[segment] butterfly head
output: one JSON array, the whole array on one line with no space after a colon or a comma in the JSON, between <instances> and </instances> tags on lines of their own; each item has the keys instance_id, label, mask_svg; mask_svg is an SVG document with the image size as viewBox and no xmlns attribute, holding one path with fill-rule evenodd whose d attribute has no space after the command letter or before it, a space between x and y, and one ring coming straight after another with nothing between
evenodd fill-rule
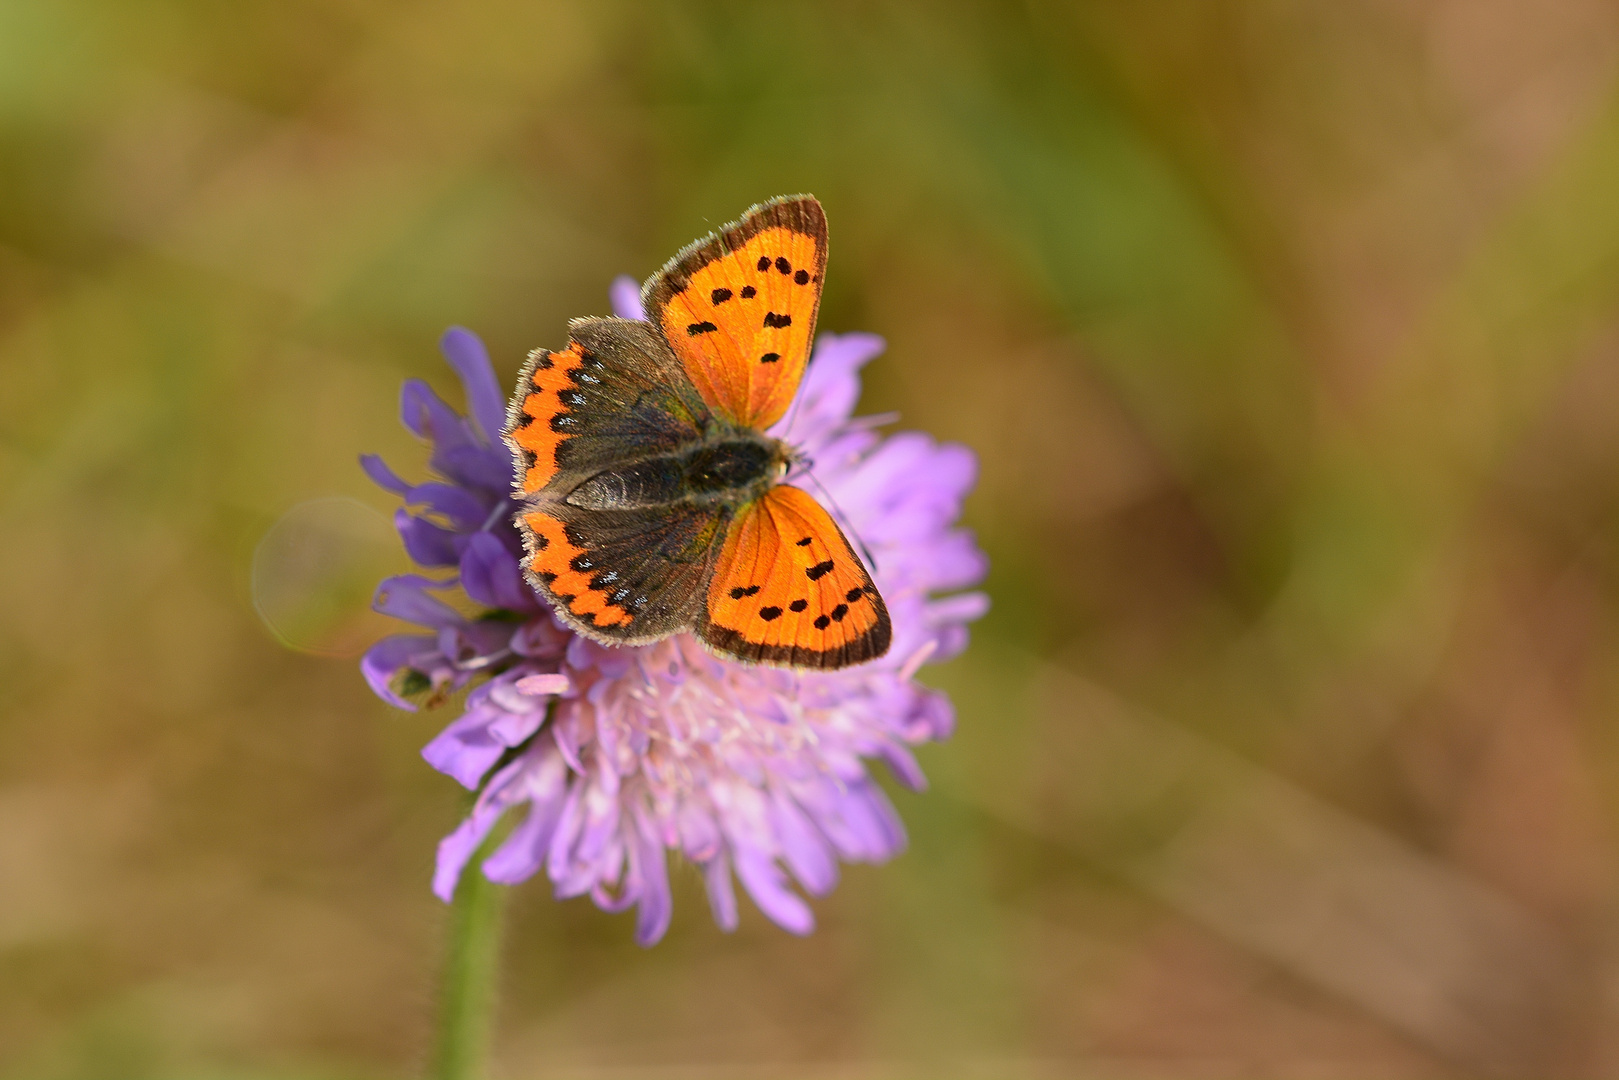
<instances>
[{"instance_id":1,"label":"butterfly head","mask_svg":"<svg viewBox=\"0 0 1619 1080\"><path fill-rule=\"evenodd\" d=\"M814 467L814 462L801 448L777 439L779 449L775 468L772 473L773 482L782 483L796 476L801 477Z\"/></svg>"}]
</instances>

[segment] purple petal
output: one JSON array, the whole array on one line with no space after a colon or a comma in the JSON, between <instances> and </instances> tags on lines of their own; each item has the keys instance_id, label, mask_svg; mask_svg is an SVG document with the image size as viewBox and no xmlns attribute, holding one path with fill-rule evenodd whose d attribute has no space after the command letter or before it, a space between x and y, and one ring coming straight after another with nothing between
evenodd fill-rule
<instances>
[{"instance_id":1,"label":"purple petal","mask_svg":"<svg viewBox=\"0 0 1619 1080\"><path fill-rule=\"evenodd\" d=\"M544 719L544 712L532 712L523 716L486 706L468 710L440 732L420 751L425 762L468 789L477 790L479 781L510 747L518 745L536 730Z\"/></svg>"},{"instance_id":2,"label":"purple petal","mask_svg":"<svg viewBox=\"0 0 1619 1080\"><path fill-rule=\"evenodd\" d=\"M799 400L783 420L771 429L771 434L782 438L790 423L798 442L811 440L849 419L860 394L859 368L881 353L886 347L885 341L877 335L862 333L839 334L822 333L818 338L799 391Z\"/></svg>"},{"instance_id":3,"label":"purple petal","mask_svg":"<svg viewBox=\"0 0 1619 1080\"><path fill-rule=\"evenodd\" d=\"M434 567L457 566L460 560L457 548L458 534L443 528L424 518L415 517L401 507L395 512L394 521L396 528L412 561L420 565Z\"/></svg>"},{"instance_id":4,"label":"purple petal","mask_svg":"<svg viewBox=\"0 0 1619 1080\"><path fill-rule=\"evenodd\" d=\"M464 623L463 617L452 608L426 592L430 588L443 588L447 584L416 575L395 575L383 580L374 595L372 606L377 612L420 625L438 628L457 627Z\"/></svg>"},{"instance_id":5,"label":"purple petal","mask_svg":"<svg viewBox=\"0 0 1619 1080\"><path fill-rule=\"evenodd\" d=\"M576 782L570 788L562 807L545 856L548 876L561 887L563 882L569 875L572 850L583 826L585 817L582 806L585 784Z\"/></svg>"},{"instance_id":6,"label":"purple petal","mask_svg":"<svg viewBox=\"0 0 1619 1080\"><path fill-rule=\"evenodd\" d=\"M525 676L516 681L516 688L525 694L536 695L559 695L567 693L572 687L572 681L568 675L559 673L542 673Z\"/></svg>"},{"instance_id":7,"label":"purple petal","mask_svg":"<svg viewBox=\"0 0 1619 1080\"><path fill-rule=\"evenodd\" d=\"M635 825L632 829L633 856L641 885L635 935L636 944L648 948L662 939L669 926L672 914L672 901L667 871L665 849L652 824L644 819L643 812L638 810Z\"/></svg>"},{"instance_id":8,"label":"purple petal","mask_svg":"<svg viewBox=\"0 0 1619 1080\"><path fill-rule=\"evenodd\" d=\"M520 655L532 658L554 658L564 654L572 637L571 632L559 629L551 618L539 618L524 624L511 639L511 648Z\"/></svg>"},{"instance_id":9,"label":"purple petal","mask_svg":"<svg viewBox=\"0 0 1619 1080\"><path fill-rule=\"evenodd\" d=\"M517 560L498 539L487 533L477 533L470 536L460 561L462 587L469 597L489 607L516 611L531 610L536 606L535 596L524 580Z\"/></svg>"},{"instance_id":10,"label":"purple petal","mask_svg":"<svg viewBox=\"0 0 1619 1080\"><path fill-rule=\"evenodd\" d=\"M949 738L955 730L955 715L951 699L943 691L927 690L920 694L906 723L907 736L919 741L926 739L941 741Z\"/></svg>"},{"instance_id":11,"label":"purple petal","mask_svg":"<svg viewBox=\"0 0 1619 1080\"><path fill-rule=\"evenodd\" d=\"M446 331L440 341L441 351L460 377L466 396L470 413L489 446L499 446L506 416L505 396L496 380L487 350L480 338L469 330L456 326Z\"/></svg>"},{"instance_id":12,"label":"purple petal","mask_svg":"<svg viewBox=\"0 0 1619 1080\"><path fill-rule=\"evenodd\" d=\"M498 820L506 807L479 805L454 831L439 843L432 887L434 894L447 903L451 901L466 864Z\"/></svg>"},{"instance_id":13,"label":"purple petal","mask_svg":"<svg viewBox=\"0 0 1619 1080\"><path fill-rule=\"evenodd\" d=\"M419 437L436 443L465 441L460 436L466 429L460 414L443 401L431 387L419 379L405 380L401 390L401 418L406 427Z\"/></svg>"},{"instance_id":14,"label":"purple petal","mask_svg":"<svg viewBox=\"0 0 1619 1080\"><path fill-rule=\"evenodd\" d=\"M545 753L539 765L530 768L525 786L530 802L529 814L494 854L483 863L483 869L489 880L504 884L514 884L533 876L543 865L546 851L559 818L566 793L566 769L553 749Z\"/></svg>"},{"instance_id":15,"label":"purple petal","mask_svg":"<svg viewBox=\"0 0 1619 1080\"><path fill-rule=\"evenodd\" d=\"M555 827L560 804L532 804L526 818L491 857L482 864L482 869L490 881L502 884L517 884L533 876L543 865L545 848Z\"/></svg>"},{"instance_id":16,"label":"purple petal","mask_svg":"<svg viewBox=\"0 0 1619 1080\"><path fill-rule=\"evenodd\" d=\"M988 569L987 558L976 546L973 536L967 530L955 530L928 551L927 584L931 590L951 590L975 584L983 579Z\"/></svg>"},{"instance_id":17,"label":"purple petal","mask_svg":"<svg viewBox=\"0 0 1619 1080\"><path fill-rule=\"evenodd\" d=\"M699 806L694 799L686 798L677 814L675 829L680 848L687 858L698 864L706 863L721 850L722 837L711 812L705 807Z\"/></svg>"},{"instance_id":18,"label":"purple petal","mask_svg":"<svg viewBox=\"0 0 1619 1080\"><path fill-rule=\"evenodd\" d=\"M886 340L878 334L857 331L838 334L829 333L820 335L815 346L813 362L821 365L830 373L845 374L855 372L883 353L886 348Z\"/></svg>"},{"instance_id":19,"label":"purple petal","mask_svg":"<svg viewBox=\"0 0 1619 1080\"><path fill-rule=\"evenodd\" d=\"M736 871L744 887L764 914L784 929L798 935L808 935L814 928L814 917L806 903L789 889L783 874L773 860L757 854L739 852L736 857Z\"/></svg>"},{"instance_id":20,"label":"purple petal","mask_svg":"<svg viewBox=\"0 0 1619 1080\"><path fill-rule=\"evenodd\" d=\"M470 670L480 669L509 651L509 644L515 628L509 621L502 619L479 619L443 627L439 631L439 647L454 663Z\"/></svg>"},{"instance_id":21,"label":"purple petal","mask_svg":"<svg viewBox=\"0 0 1619 1080\"><path fill-rule=\"evenodd\" d=\"M582 862L594 862L608 850L620 827L622 815L620 806L615 794L606 790L598 784L592 784L587 787L582 805L585 816L573 857Z\"/></svg>"},{"instance_id":22,"label":"purple petal","mask_svg":"<svg viewBox=\"0 0 1619 1080\"><path fill-rule=\"evenodd\" d=\"M474 444L463 444L433 454L432 464L438 472L461 485L495 493L504 493L511 488L515 470L512 458L504 443L492 448Z\"/></svg>"},{"instance_id":23,"label":"purple petal","mask_svg":"<svg viewBox=\"0 0 1619 1080\"><path fill-rule=\"evenodd\" d=\"M908 749L896 743L886 741L881 745L879 753L897 780L907 788L913 791L922 791L926 789L927 783L925 775Z\"/></svg>"},{"instance_id":24,"label":"purple petal","mask_svg":"<svg viewBox=\"0 0 1619 1080\"><path fill-rule=\"evenodd\" d=\"M925 617L929 624L935 626L949 622L971 622L981 617L989 611L990 603L988 595L981 592L960 593L927 604Z\"/></svg>"},{"instance_id":25,"label":"purple petal","mask_svg":"<svg viewBox=\"0 0 1619 1080\"><path fill-rule=\"evenodd\" d=\"M620 318L641 321L645 321L646 315L641 296L641 287L635 280L627 275L620 275L614 279L609 288L609 297L614 314Z\"/></svg>"},{"instance_id":26,"label":"purple petal","mask_svg":"<svg viewBox=\"0 0 1619 1080\"><path fill-rule=\"evenodd\" d=\"M954 493L965 493L975 484L978 473L978 462L976 454L967 446L957 443L945 443L938 447L931 466L929 480L933 486L946 489Z\"/></svg>"},{"instance_id":27,"label":"purple petal","mask_svg":"<svg viewBox=\"0 0 1619 1080\"><path fill-rule=\"evenodd\" d=\"M543 722L545 715L543 708L537 707L525 712L502 712L489 724L489 734L506 747L514 747L519 745L536 731Z\"/></svg>"},{"instance_id":28,"label":"purple petal","mask_svg":"<svg viewBox=\"0 0 1619 1080\"><path fill-rule=\"evenodd\" d=\"M453 722L423 748L421 755L434 769L451 777L470 790L475 790L483 777L507 749L507 744L490 730L491 714L472 711Z\"/></svg>"},{"instance_id":29,"label":"purple petal","mask_svg":"<svg viewBox=\"0 0 1619 1080\"><path fill-rule=\"evenodd\" d=\"M406 495L410 490L411 486L396 475L377 454L363 454L359 459L363 469L369 478L385 489L402 496Z\"/></svg>"},{"instance_id":30,"label":"purple petal","mask_svg":"<svg viewBox=\"0 0 1619 1080\"><path fill-rule=\"evenodd\" d=\"M907 841L904 829L886 796L874 784L866 783L852 789L842 803L843 819L855 841L850 850L850 857L872 862L882 861L903 850Z\"/></svg>"},{"instance_id":31,"label":"purple petal","mask_svg":"<svg viewBox=\"0 0 1619 1080\"><path fill-rule=\"evenodd\" d=\"M824 896L836 885L838 871L823 838L790 797L778 791L772 794L771 817L784 859L798 881L813 895Z\"/></svg>"},{"instance_id":32,"label":"purple petal","mask_svg":"<svg viewBox=\"0 0 1619 1080\"><path fill-rule=\"evenodd\" d=\"M462 487L440 482L427 482L411 488L407 500L411 505L425 505L466 529L477 529L489 515L489 507L474 495Z\"/></svg>"},{"instance_id":33,"label":"purple petal","mask_svg":"<svg viewBox=\"0 0 1619 1080\"><path fill-rule=\"evenodd\" d=\"M368 649L361 661L362 672L374 693L385 701L399 708L415 711L418 706L396 695L391 685L397 674L421 658L436 657L442 660L436 647L436 638L429 635L395 635L383 639Z\"/></svg>"},{"instance_id":34,"label":"purple petal","mask_svg":"<svg viewBox=\"0 0 1619 1080\"><path fill-rule=\"evenodd\" d=\"M739 924L736 898L732 884L729 861L723 852L701 866L714 921L725 932L733 932Z\"/></svg>"},{"instance_id":35,"label":"purple petal","mask_svg":"<svg viewBox=\"0 0 1619 1080\"><path fill-rule=\"evenodd\" d=\"M543 850L555 825L555 811L549 806L531 805L527 817L500 846L496 853L482 863L482 869L487 879L498 884L513 885L529 880L543 865Z\"/></svg>"}]
</instances>

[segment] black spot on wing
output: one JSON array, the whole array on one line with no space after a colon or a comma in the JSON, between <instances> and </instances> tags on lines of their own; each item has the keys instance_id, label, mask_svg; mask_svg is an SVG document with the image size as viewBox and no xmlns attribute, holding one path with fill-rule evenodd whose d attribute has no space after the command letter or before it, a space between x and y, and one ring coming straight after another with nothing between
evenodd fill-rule
<instances>
[{"instance_id":1,"label":"black spot on wing","mask_svg":"<svg viewBox=\"0 0 1619 1080\"><path fill-rule=\"evenodd\" d=\"M711 294L711 303L717 305L725 302L731 299L733 295L732 290L725 288L715 288Z\"/></svg>"},{"instance_id":2,"label":"black spot on wing","mask_svg":"<svg viewBox=\"0 0 1619 1080\"><path fill-rule=\"evenodd\" d=\"M763 325L767 328L784 328L792 325L792 316L789 314L780 314L773 312L768 312L763 319Z\"/></svg>"},{"instance_id":3,"label":"black spot on wing","mask_svg":"<svg viewBox=\"0 0 1619 1080\"><path fill-rule=\"evenodd\" d=\"M798 269L794 275L793 280L800 285L804 285L808 283L810 279L809 272L803 269Z\"/></svg>"},{"instance_id":4,"label":"black spot on wing","mask_svg":"<svg viewBox=\"0 0 1619 1080\"><path fill-rule=\"evenodd\" d=\"M755 595L761 590L761 586L756 584L748 587L743 587L739 586L732 589L729 593L733 599L740 599L744 597Z\"/></svg>"},{"instance_id":5,"label":"black spot on wing","mask_svg":"<svg viewBox=\"0 0 1619 1080\"><path fill-rule=\"evenodd\" d=\"M760 609L760 618L766 621L771 621L781 616L782 612L781 608L777 606L768 606Z\"/></svg>"},{"instance_id":6,"label":"black spot on wing","mask_svg":"<svg viewBox=\"0 0 1619 1080\"><path fill-rule=\"evenodd\" d=\"M794 612L803 612L807 607L807 601L803 599L799 599L792 601L789 605L789 609Z\"/></svg>"},{"instance_id":7,"label":"black spot on wing","mask_svg":"<svg viewBox=\"0 0 1619 1080\"><path fill-rule=\"evenodd\" d=\"M696 336L717 331L717 325L709 321L703 321L688 325L686 331L689 336Z\"/></svg>"},{"instance_id":8,"label":"black spot on wing","mask_svg":"<svg viewBox=\"0 0 1619 1080\"><path fill-rule=\"evenodd\" d=\"M780 354L775 352L770 352L762 355L760 358L760 363L774 363L780 360Z\"/></svg>"},{"instance_id":9,"label":"black spot on wing","mask_svg":"<svg viewBox=\"0 0 1619 1080\"><path fill-rule=\"evenodd\" d=\"M792 267L789 261L784 257L778 257L775 260L774 264L776 268L781 274L786 275L792 273Z\"/></svg>"},{"instance_id":10,"label":"black spot on wing","mask_svg":"<svg viewBox=\"0 0 1619 1080\"><path fill-rule=\"evenodd\" d=\"M771 259L767 256L761 256L758 261L757 268L760 271L768 270L771 264Z\"/></svg>"},{"instance_id":11,"label":"black spot on wing","mask_svg":"<svg viewBox=\"0 0 1619 1080\"><path fill-rule=\"evenodd\" d=\"M809 580L814 581L828 573L834 568L834 561L829 559L816 564L805 570L806 576Z\"/></svg>"},{"instance_id":12,"label":"black spot on wing","mask_svg":"<svg viewBox=\"0 0 1619 1080\"><path fill-rule=\"evenodd\" d=\"M751 284L743 287L740 294L744 299L753 298L756 294L756 289Z\"/></svg>"},{"instance_id":13,"label":"black spot on wing","mask_svg":"<svg viewBox=\"0 0 1619 1080\"><path fill-rule=\"evenodd\" d=\"M814 626L820 630L825 630L830 624L830 620L827 615L823 614L814 619Z\"/></svg>"}]
</instances>

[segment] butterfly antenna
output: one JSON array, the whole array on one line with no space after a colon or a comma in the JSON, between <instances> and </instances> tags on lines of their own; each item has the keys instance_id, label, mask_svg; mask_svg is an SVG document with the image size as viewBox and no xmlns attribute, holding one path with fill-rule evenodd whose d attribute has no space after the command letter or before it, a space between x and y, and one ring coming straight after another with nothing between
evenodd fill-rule
<instances>
[{"instance_id":1,"label":"butterfly antenna","mask_svg":"<svg viewBox=\"0 0 1619 1080\"><path fill-rule=\"evenodd\" d=\"M793 421L798 418L798 407L805 399L805 385L801 380L798 384L798 393L793 394L793 404L787 406L787 426L782 427L782 442L786 442L793 433ZM805 365L805 374L809 374L809 362L806 358Z\"/></svg>"},{"instance_id":2,"label":"butterfly antenna","mask_svg":"<svg viewBox=\"0 0 1619 1080\"><path fill-rule=\"evenodd\" d=\"M799 387L790 404L782 437L783 441L788 441L794 423L804 397L804 380L809 372L809 366L813 359L813 348L811 353L806 359L804 372L800 377Z\"/></svg>"},{"instance_id":3,"label":"butterfly antenna","mask_svg":"<svg viewBox=\"0 0 1619 1080\"><path fill-rule=\"evenodd\" d=\"M859 552L865 560L870 572L875 574L878 568L875 558L846 515L827 489L810 470L811 462L806 462L805 475L819 491L837 516L847 528Z\"/></svg>"}]
</instances>

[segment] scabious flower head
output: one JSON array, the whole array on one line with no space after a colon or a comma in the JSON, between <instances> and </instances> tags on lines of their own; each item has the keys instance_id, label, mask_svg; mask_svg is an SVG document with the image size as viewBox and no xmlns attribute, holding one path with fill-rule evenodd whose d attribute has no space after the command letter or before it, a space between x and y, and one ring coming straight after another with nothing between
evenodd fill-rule
<instances>
[{"instance_id":1,"label":"scabious flower head","mask_svg":"<svg viewBox=\"0 0 1619 1080\"><path fill-rule=\"evenodd\" d=\"M401 402L405 425L432 444L433 482L409 485L373 455L361 460L371 478L405 499L395 521L413 561L452 576L401 575L382 582L373 606L427 631L385 638L366 654L361 668L376 694L405 709L472 685L463 710L422 752L429 764L479 793L470 815L440 844L433 889L448 900L466 864L504 814L526 807L526 814L481 867L493 882L518 883L544 870L561 898L587 894L606 911L637 907L636 941L649 946L664 935L672 912L666 853L677 851L702 871L715 921L729 931L738 921L733 875L768 917L795 934L813 929L812 912L790 882L819 897L836 884L839 861L880 863L904 848L904 828L866 764L880 758L900 783L917 790L926 783L909 747L950 735L954 717L947 697L913 681L920 665L949 658L966 646L966 625L988 607L983 594L956 592L980 581L987 565L968 532L953 525L976 473L971 451L914 432L882 437L873 422L853 418L861 367L883 350L882 340L870 334L820 335L793 409L772 434L799 446L853 534L866 544L893 621L893 645L878 661L836 671L812 672L750 665L715 657L685 633L648 646L605 647L569 631L523 580L511 493L515 467L501 437L505 403L482 343L467 330L451 329L441 346L465 387L470 415L462 417L419 381L406 382ZM642 318L635 284L623 277L613 286L614 307L623 318ZM436 594L458 588L486 613L467 618Z\"/></svg>"}]
</instances>

